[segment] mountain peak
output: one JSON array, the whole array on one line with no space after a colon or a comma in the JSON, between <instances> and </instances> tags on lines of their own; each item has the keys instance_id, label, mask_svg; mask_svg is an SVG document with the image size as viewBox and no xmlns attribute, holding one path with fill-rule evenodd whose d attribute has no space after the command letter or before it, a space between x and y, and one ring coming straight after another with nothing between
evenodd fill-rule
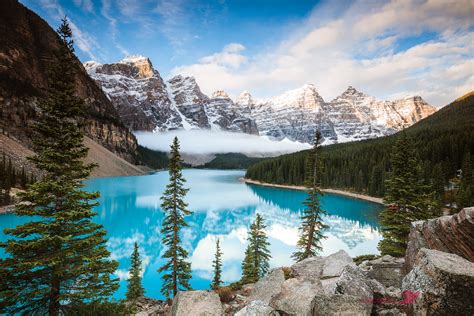
<instances>
[{"instance_id":1,"label":"mountain peak","mask_svg":"<svg viewBox=\"0 0 474 316\"><path fill-rule=\"evenodd\" d=\"M357 90L357 89L350 85L343 93L344 94L357 94L361 93L361 92Z\"/></svg>"},{"instance_id":2,"label":"mountain peak","mask_svg":"<svg viewBox=\"0 0 474 316\"><path fill-rule=\"evenodd\" d=\"M212 93L212 98L229 98L228 94L223 90L218 90Z\"/></svg>"},{"instance_id":3,"label":"mountain peak","mask_svg":"<svg viewBox=\"0 0 474 316\"><path fill-rule=\"evenodd\" d=\"M124 64L132 66L137 69L138 74L138 78L149 78L153 76L154 75L154 71L153 66L149 58L139 55L130 55L119 61L118 64Z\"/></svg>"},{"instance_id":4,"label":"mountain peak","mask_svg":"<svg viewBox=\"0 0 474 316\"><path fill-rule=\"evenodd\" d=\"M192 76L175 75L175 76L168 80L168 82L174 85L180 83L195 86L197 86L197 83L194 77Z\"/></svg>"},{"instance_id":5,"label":"mountain peak","mask_svg":"<svg viewBox=\"0 0 474 316\"><path fill-rule=\"evenodd\" d=\"M141 55L129 55L118 62L120 63L134 64L137 63L147 62L151 63L149 59L149 58L146 57Z\"/></svg>"}]
</instances>

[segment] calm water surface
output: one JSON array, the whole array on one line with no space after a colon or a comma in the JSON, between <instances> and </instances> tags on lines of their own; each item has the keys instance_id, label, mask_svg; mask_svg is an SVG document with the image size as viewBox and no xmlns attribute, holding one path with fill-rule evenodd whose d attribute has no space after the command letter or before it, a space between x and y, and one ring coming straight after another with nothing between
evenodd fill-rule
<instances>
[{"instance_id":1,"label":"calm water surface","mask_svg":"<svg viewBox=\"0 0 474 316\"><path fill-rule=\"evenodd\" d=\"M240 267L244 254L248 226L253 220L257 211L265 218L272 256L270 263L271 267L292 265L291 254L294 250L298 236L299 216L306 194L300 191L248 185L237 180L244 175L244 171L196 170L184 170L189 190L186 200L194 214L186 218L189 226L182 231L182 238L185 248L189 250L193 273L192 286L196 289L207 289L212 276L212 262L215 250L215 240L220 237L223 253L223 281L232 282L240 278L241 271ZM120 298L125 296L127 272L130 264L129 260L135 240L140 244L144 270L143 283L148 297L162 298L159 291L161 287L160 274L156 271L163 263L160 257L163 251L160 232L163 214L160 208L160 197L168 180L168 172L159 172L145 176L100 178L87 180L87 189L101 192L100 205L94 210L98 213L96 221L104 225L108 232L108 247L114 259L118 260L120 264L117 275L121 280L121 286L115 297ZM322 200L322 204L329 214L324 220L330 227L325 233L328 238L323 241L323 256L344 248L352 256L377 252L376 245L381 238L377 216L381 208L378 204L327 193ZM13 215L0 215L0 242L7 238L3 233L4 228L15 226L27 220Z\"/></svg>"}]
</instances>

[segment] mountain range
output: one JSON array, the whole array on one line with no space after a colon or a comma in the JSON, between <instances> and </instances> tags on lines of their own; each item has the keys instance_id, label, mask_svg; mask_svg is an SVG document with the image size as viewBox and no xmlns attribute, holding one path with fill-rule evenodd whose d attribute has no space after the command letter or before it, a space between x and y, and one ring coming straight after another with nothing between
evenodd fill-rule
<instances>
[{"instance_id":1,"label":"mountain range","mask_svg":"<svg viewBox=\"0 0 474 316\"><path fill-rule=\"evenodd\" d=\"M100 86L112 102L125 125L134 131L152 131L157 132L178 129L202 129L221 130L261 135L276 140L288 139L310 144L316 128L321 129L326 144L373 138L388 135L407 127L437 111L419 96L408 97L392 101L382 101L350 87L339 96L328 102L323 99L314 85L308 84L275 97L263 99L254 98L248 91L244 91L233 101L224 90L215 91L210 97L202 92L196 80L192 77L178 75L165 82L158 71L154 68L149 58L141 56L130 56L116 63L102 64L92 61L84 63L85 70Z\"/></svg>"}]
</instances>

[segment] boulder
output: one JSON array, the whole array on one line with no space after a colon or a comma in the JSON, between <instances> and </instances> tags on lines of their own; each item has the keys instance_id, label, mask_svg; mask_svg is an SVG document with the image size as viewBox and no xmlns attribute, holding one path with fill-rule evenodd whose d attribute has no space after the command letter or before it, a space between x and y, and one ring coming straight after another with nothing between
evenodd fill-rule
<instances>
[{"instance_id":1,"label":"boulder","mask_svg":"<svg viewBox=\"0 0 474 316\"><path fill-rule=\"evenodd\" d=\"M456 254L474 263L474 207L469 208L465 208L455 215L449 216L444 216L424 221L413 222L410 232L405 257L405 265L404 269L407 274L411 270L418 252L422 248L434 249L445 252Z\"/></svg>"},{"instance_id":2,"label":"boulder","mask_svg":"<svg viewBox=\"0 0 474 316\"><path fill-rule=\"evenodd\" d=\"M189 316L193 315L200 316L220 316L224 314L223 308L219 296L215 292L205 291L187 291L185 292L178 292L173 301L171 312L171 315L176 316Z\"/></svg>"},{"instance_id":3,"label":"boulder","mask_svg":"<svg viewBox=\"0 0 474 316\"><path fill-rule=\"evenodd\" d=\"M474 303L473 299L474 287L474 263L471 262L455 254L443 252L436 250L423 248L418 251L412 270L405 277L402 282L402 289L413 295L404 298L411 300L406 302L416 315L418 313L425 315L474 315Z\"/></svg>"},{"instance_id":4,"label":"boulder","mask_svg":"<svg viewBox=\"0 0 474 316\"><path fill-rule=\"evenodd\" d=\"M280 268L271 270L266 276L254 284L250 292L249 301L255 301L259 300L267 304L269 304L272 298L280 292L282 284L284 283L285 279L283 270Z\"/></svg>"},{"instance_id":5,"label":"boulder","mask_svg":"<svg viewBox=\"0 0 474 316\"><path fill-rule=\"evenodd\" d=\"M311 280L313 281L331 278L340 276L343 270L347 265L351 265L355 266L351 257L343 249L326 257L320 257L318 256L309 258L295 264L291 268L294 276L299 279Z\"/></svg>"},{"instance_id":6,"label":"boulder","mask_svg":"<svg viewBox=\"0 0 474 316\"><path fill-rule=\"evenodd\" d=\"M358 267L346 266L343 271L336 283L335 294L341 294L359 297L363 301L373 301L373 292L374 292L372 283ZM382 285L382 290L378 290L385 292Z\"/></svg>"},{"instance_id":7,"label":"boulder","mask_svg":"<svg viewBox=\"0 0 474 316\"><path fill-rule=\"evenodd\" d=\"M313 300L316 295L323 294L322 284L318 281L305 280L294 278L292 278L285 281L282 286L280 293L273 298L270 303L270 306L286 315L286 314L291 315L311 316L313 308Z\"/></svg>"},{"instance_id":8,"label":"boulder","mask_svg":"<svg viewBox=\"0 0 474 316\"><path fill-rule=\"evenodd\" d=\"M343 250L341 250L324 258L324 262L323 267L321 274L321 279L336 277L340 276L346 266L356 266L349 254Z\"/></svg>"},{"instance_id":9,"label":"boulder","mask_svg":"<svg viewBox=\"0 0 474 316\"><path fill-rule=\"evenodd\" d=\"M252 301L247 305L235 314L235 316L277 316L280 314L279 313L262 301L256 300L257 301Z\"/></svg>"},{"instance_id":10,"label":"boulder","mask_svg":"<svg viewBox=\"0 0 474 316\"><path fill-rule=\"evenodd\" d=\"M323 270L324 262L324 257L315 256L301 261L291 266L292 273L295 277L299 279L312 280L319 280Z\"/></svg>"},{"instance_id":11,"label":"boulder","mask_svg":"<svg viewBox=\"0 0 474 316\"><path fill-rule=\"evenodd\" d=\"M387 255L383 256L383 257L372 260L368 260L363 262L359 266L365 273L369 278L374 279L381 283L386 287L401 287L401 282L403 277L402 273L402 269L404 264L404 258L398 258Z\"/></svg>"},{"instance_id":12,"label":"boulder","mask_svg":"<svg viewBox=\"0 0 474 316\"><path fill-rule=\"evenodd\" d=\"M327 316L336 315L340 316L345 315L350 316L371 315L372 305L371 301L362 301L359 297L347 295L337 294L329 296L324 295L316 296L313 302L313 316Z\"/></svg>"}]
</instances>

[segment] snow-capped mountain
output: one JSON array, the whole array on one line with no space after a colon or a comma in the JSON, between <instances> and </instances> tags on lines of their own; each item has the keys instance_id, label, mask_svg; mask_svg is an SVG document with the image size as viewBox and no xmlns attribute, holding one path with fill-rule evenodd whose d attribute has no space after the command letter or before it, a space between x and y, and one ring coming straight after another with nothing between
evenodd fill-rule
<instances>
[{"instance_id":1,"label":"snow-capped mountain","mask_svg":"<svg viewBox=\"0 0 474 316\"><path fill-rule=\"evenodd\" d=\"M325 102L314 85L309 84L268 99L256 99L246 90L233 101L225 91L218 90L210 97L201 92L199 86L193 77L176 76L165 82L147 57L132 56L112 64L102 64L87 61L84 65L88 73L100 85L117 109L125 125L135 131L163 131L177 129L200 129L223 130L263 135L276 140L289 140L310 143L317 128L321 130L327 144L372 138L388 135L407 127L433 113L435 109L418 96L392 101L382 101L358 91L352 86L331 102Z\"/></svg>"},{"instance_id":2,"label":"snow-capped mountain","mask_svg":"<svg viewBox=\"0 0 474 316\"><path fill-rule=\"evenodd\" d=\"M96 62L86 62L84 66L90 76L98 83L117 109L122 120L127 127L134 131L163 131L177 129L213 129L258 134L254 120L240 112L231 99L217 95L211 98L202 93L194 78L190 77L176 76L165 82L160 75L158 71L154 69L150 60L142 56L130 56L116 63L110 64L100 64Z\"/></svg>"},{"instance_id":3,"label":"snow-capped mountain","mask_svg":"<svg viewBox=\"0 0 474 316\"><path fill-rule=\"evenodd\" d=\"M348 87L346 91L330 102L325 102L319 94L313 85L305 85L300 88L289 91L279 96L263 100L255 100L247 91L238 97L236 103L245 109L250 108L250 116L256 121L260 135L265 135L278 140L286 138L295 141L310 143L317 128L321 129L326 144L351 141L378 137L388 135L407 127L435 112L435 108L426 103L422 98L418 96L392 101L382 101L358 91L352 87Z\"/></svg>"}]
</instances>

